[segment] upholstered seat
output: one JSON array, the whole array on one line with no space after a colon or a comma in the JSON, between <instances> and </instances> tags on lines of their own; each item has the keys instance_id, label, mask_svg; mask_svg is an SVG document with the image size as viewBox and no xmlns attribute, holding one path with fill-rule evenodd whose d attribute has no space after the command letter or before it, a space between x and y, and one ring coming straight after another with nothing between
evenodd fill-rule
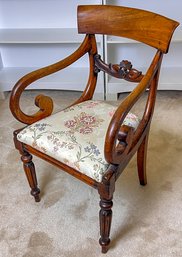
<instances>
[{"instance_id":1,"label":"upholstered seat","mask_svg":"<svg viewBox=\"0 0 182 257\"><path fill-rule=\"evenodd\" d=\"M17 135L19 141L29 145L46 154L72 167L82 173L92 178L98 182L102 181L103 174L106 172L109 165L104 158L104 142L108 126L113 115L117 107L102 101L94 101L90 100L79 104L75 105L39 121L27 127ZM139 118L130 112L125 119L123 124L132 127L136 129L139 123Z\"/></svg>"}]
</instances>

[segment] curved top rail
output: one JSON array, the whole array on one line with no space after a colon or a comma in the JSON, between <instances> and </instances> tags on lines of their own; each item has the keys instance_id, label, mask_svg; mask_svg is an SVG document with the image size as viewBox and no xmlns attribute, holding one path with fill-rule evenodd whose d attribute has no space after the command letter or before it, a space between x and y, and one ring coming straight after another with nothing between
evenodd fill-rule
<instances>
[{"instance_id":1,"label":"curved top rail","mask_svg":"<svg viewBox=\"0 0 182 257\"><path fill-rule=\"evenodd\" d=\"M119 6L103 5L82 5L78 7L78 33L97 34L102 34L119 36L128 38L133 39L151 46L158 49L164 53L167 53L171 38L175 29L179 24L179 23L175 21L161 15L151 12L139 9Z\"/></svg>"}]
</instances>

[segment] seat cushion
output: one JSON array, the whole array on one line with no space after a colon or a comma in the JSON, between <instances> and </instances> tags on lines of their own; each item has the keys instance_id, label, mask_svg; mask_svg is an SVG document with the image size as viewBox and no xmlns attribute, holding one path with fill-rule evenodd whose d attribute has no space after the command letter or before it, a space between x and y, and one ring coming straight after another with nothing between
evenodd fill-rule
<instances>
[{"instance_id":1,"label":"seat cushion","mask_svg":"<svg viewBox=\"0 0 182 257\"><path fill-rule=\"evenodd\" d=\"M72 167L80 172L85 174L98 182L101 182L103 176L109 166L104 157L104 145L107 129L111 119L117 107L103 101L97 101L89 100L61 111L26 127L17 136L18 140L58 160L67 165ZM131 113L129 113L125 119L123 124L137 128L139 121L138 117Z\"/></svg>"}]
</instances>

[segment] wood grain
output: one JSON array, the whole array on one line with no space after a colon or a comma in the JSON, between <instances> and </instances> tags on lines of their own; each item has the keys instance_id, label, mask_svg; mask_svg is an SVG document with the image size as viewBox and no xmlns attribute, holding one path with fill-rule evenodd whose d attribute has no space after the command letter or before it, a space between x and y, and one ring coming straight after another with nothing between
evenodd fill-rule
<instances>
[{"instance_id":1,"label":"wood grain","mask_svg":"<svg viewBox=\"0 0 182 257\"><path fill-rule=\"evenodd\" d=\"M133 39L139 41L156 48L160 50L165 53L168 51L169 44L173 33L175 29L179 24L179 23L168 18L151 12L134 8L123 7L119 6L95 5L88 6L78 6L78 29L79 33L97 34L101 34L119 36L128 38Z\"/></svg>"}]
</instances>

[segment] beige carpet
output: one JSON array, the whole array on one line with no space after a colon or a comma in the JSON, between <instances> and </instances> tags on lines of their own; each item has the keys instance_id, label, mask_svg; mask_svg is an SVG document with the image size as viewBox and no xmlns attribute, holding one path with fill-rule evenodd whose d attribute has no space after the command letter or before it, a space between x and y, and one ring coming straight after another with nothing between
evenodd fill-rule
<instances>
[{"instance_id":1,"label":"beige carpet","mask_svg":"<svg viewBox=\"0 0 182 257\"><path fill-rule=\"evenodd\" d=\"M98 242L99 236L98 218L99 206L99 199L97 191L43 161L34 158L42 199L40 203L35 203L33 199L29 194L29 188L22 167L18 152L14 149L12 138L13 130L22 126L12 116L8 110L8 99L0 101L0 232L0 257L97 257L102 256ZM141 187L138 182L135 158L131 161L130 165L121 176L118 181L114 197L113 216L111 235L112 241L110 251L104 256L113 257L161 257L182 256L182 125L182 92L159 92L150 136L148 156L148 183L147 187ZM55 99L56 109L60 106L64 107L79 95L77 93L52 91L47 93ZM33 111L34 92L26 92L21 103L27 111ZM138 107L141 112L145 97Z\"/></svg>"}]
</instances>

